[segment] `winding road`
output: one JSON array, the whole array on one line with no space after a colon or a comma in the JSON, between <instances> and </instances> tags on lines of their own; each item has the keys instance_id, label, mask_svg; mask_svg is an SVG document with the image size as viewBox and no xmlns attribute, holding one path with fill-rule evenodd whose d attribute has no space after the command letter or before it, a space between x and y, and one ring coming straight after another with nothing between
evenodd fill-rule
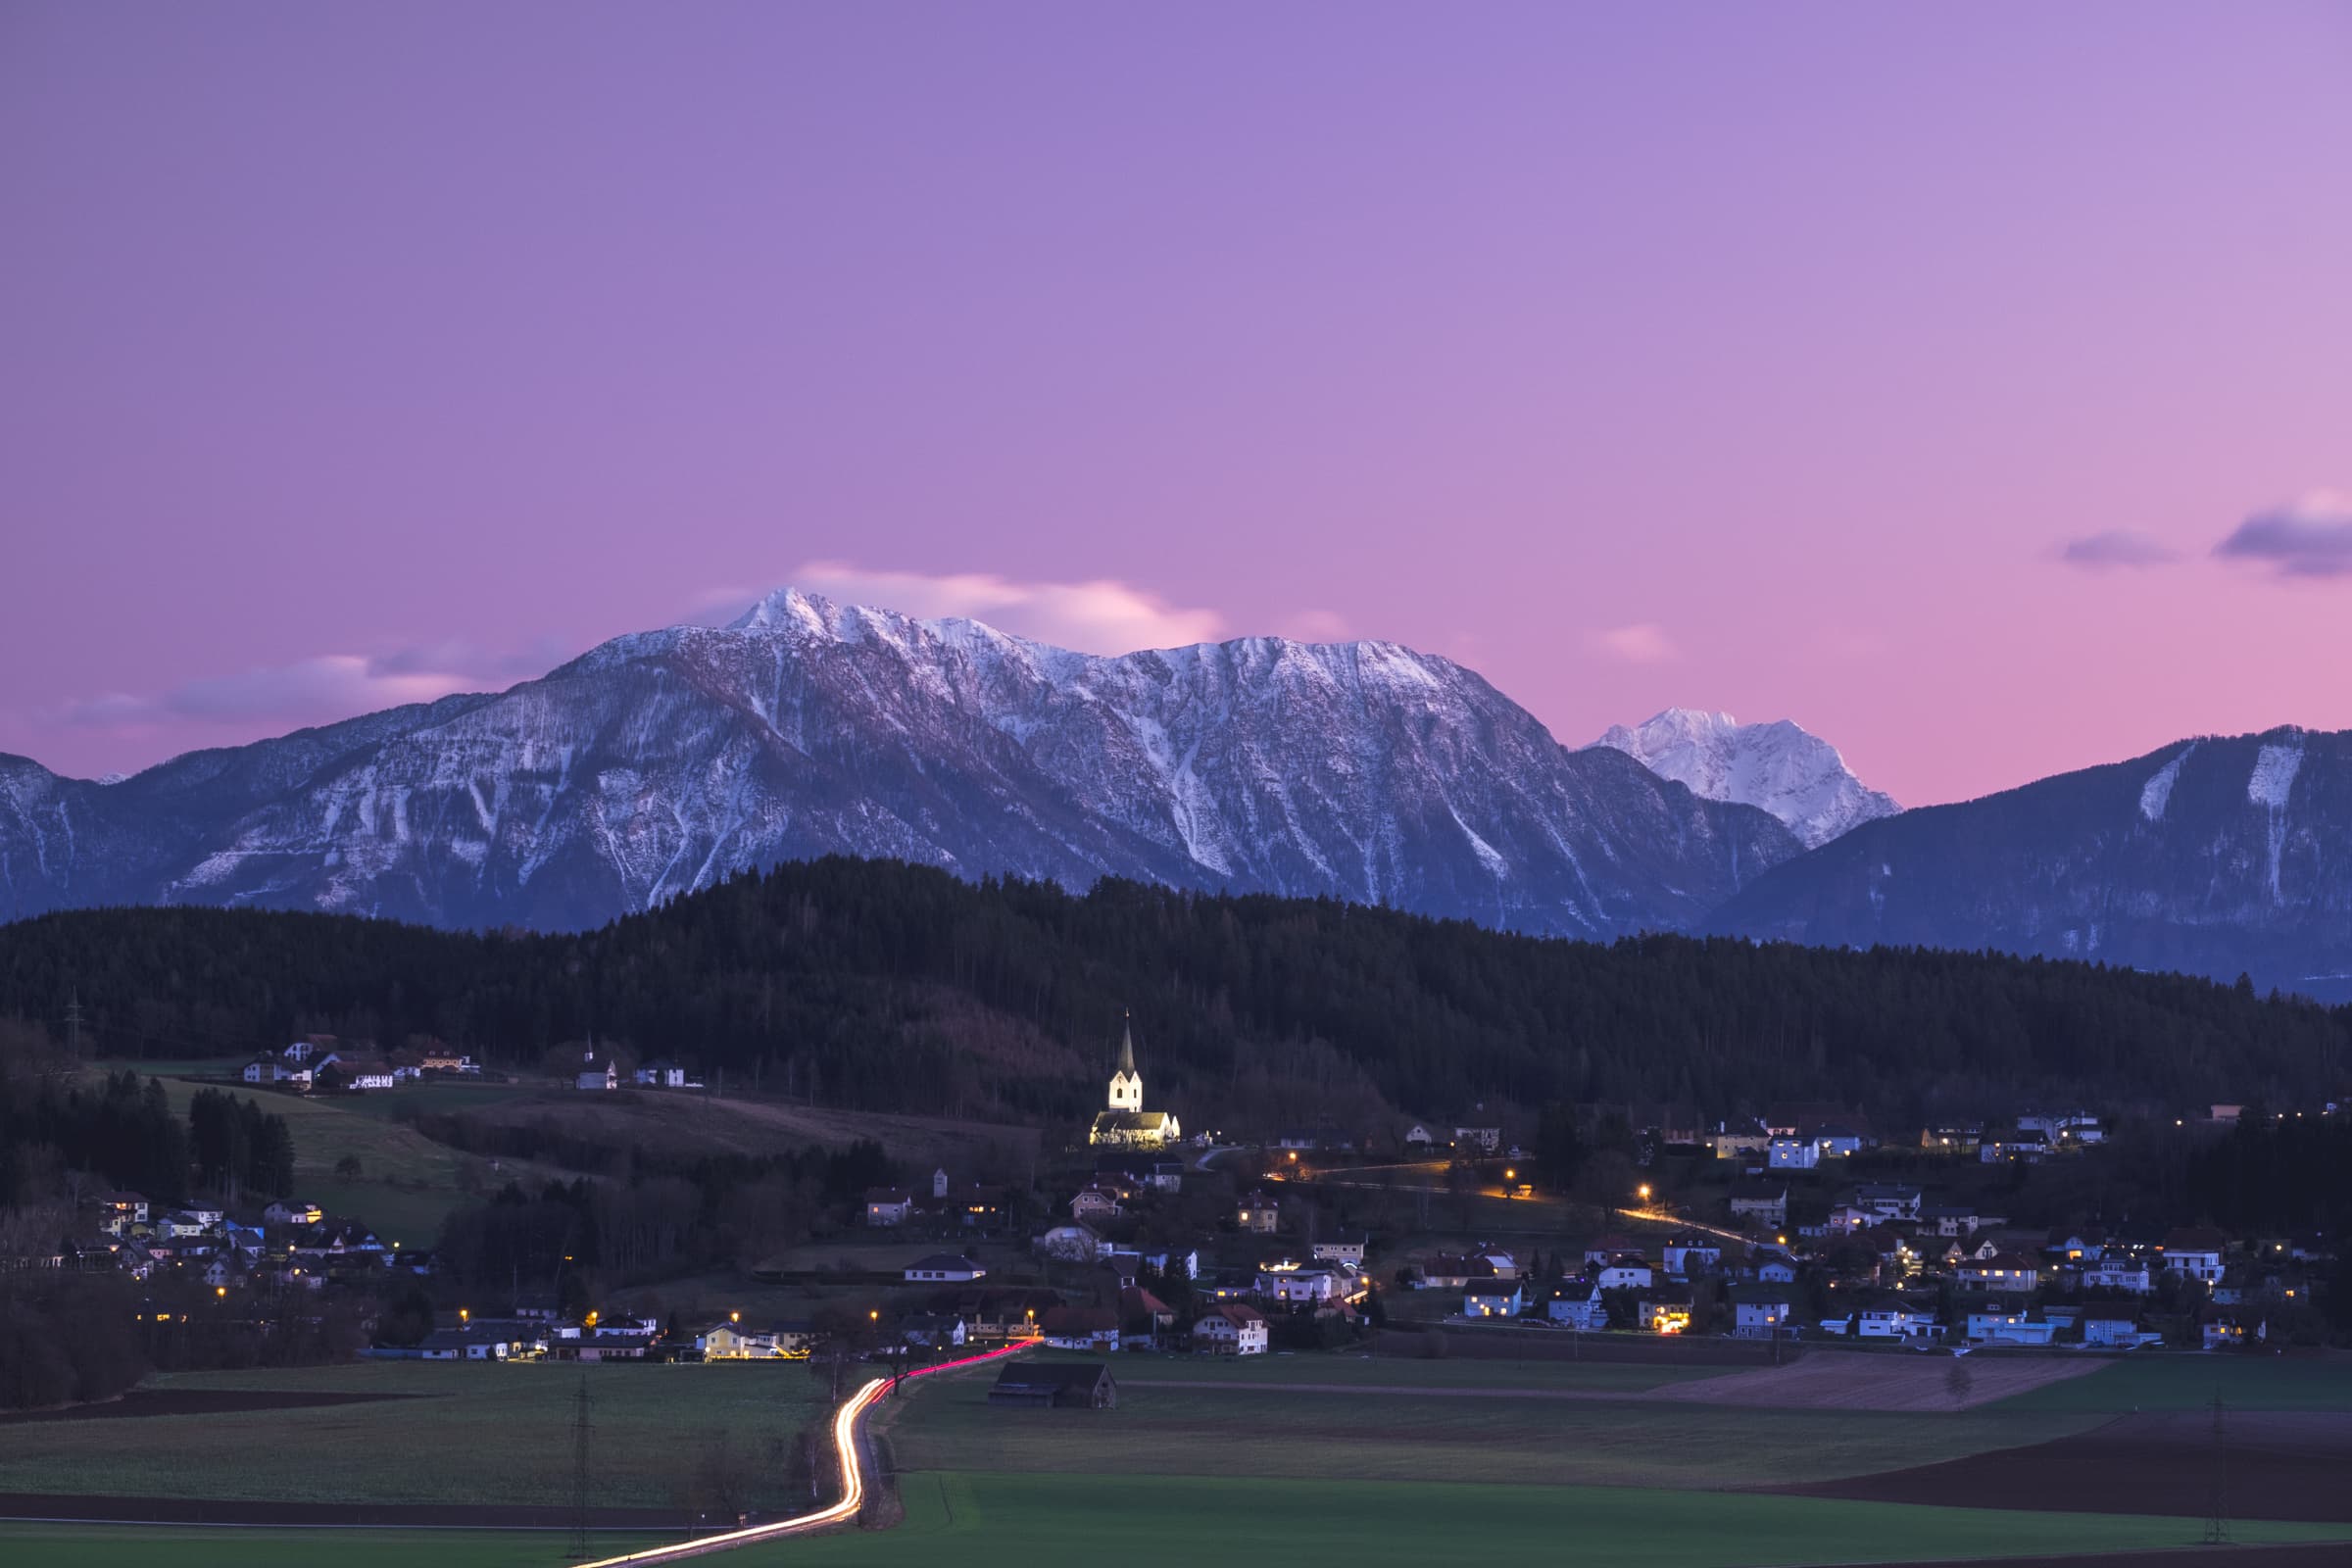
<instances>
[{"instance_id":1,"label":"winding road","mask_svg":"<svg viewBox=\"0 0 2352 1568\"><path fill-rule=\"evenodd\" d=\"M860 1451L858 1424L873 1403L886 1395L895 1383L1005 1358L1031 1348L1032 1341L912 1371L898 1379L874 1378L862 1385L836 1412L832 1431L845 1483L842 1498L825 1508L784 1520L632 1552L588 1563L581 1568L612 1568L678 1561L762 1542L823 1530L855 1519L864 1504L867 1483Z\"/></svg>"}]
</instances>

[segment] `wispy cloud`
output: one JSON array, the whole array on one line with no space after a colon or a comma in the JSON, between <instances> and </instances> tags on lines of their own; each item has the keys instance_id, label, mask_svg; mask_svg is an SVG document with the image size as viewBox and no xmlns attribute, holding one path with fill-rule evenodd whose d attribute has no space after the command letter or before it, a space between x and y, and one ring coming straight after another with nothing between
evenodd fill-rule
<instances>
[{"instance_id":1,"label":"wispy cloud","mask_svg":"<svg viewBox=\"0 0 2352 1568\"><path fill-rule=\"evenodd\" d=\"M1173 606L1155 594L1111 578L1066 583L1016 580L991 573L932 574L872 569L838 561L806 563L788 578L793 585L843 603L891 610L920 618L963 617L981 620L1001 630L1048 644L1093 654L1121 654L1141 649L1173 647L1213 640L1225 634L1226 619L1215 610ZM705 596L705 608L723 616L755 601L766 590L731 589Z\"/></svg>"},{"instance_id":2,"label":"wispy cloud","mask_svg":"<svg viewBox=\"0 0 2352 1568\"><path fill-rule=\"evenodd\" d=\"M2172 564L2181 559L2179 551L2150 536L2132 530L2116 529L2071 539L2058 550L2057 559L2068 565L2093 570L2150 567Z\"/></svg>"},{"instance_id":3,"label":"wispy cloud","mask_svg":"<svg viewBox=\"0 0 2352 1568\"><path fill-rule=\"evenodd\" d=\"M1588 634L1590 644L1603 654L1624 662L1645 664L1669 662L1678 656L1678 651L1662 627L1652 622L1638 622L1621 626L1595 630Z\"/></svg>"},{"instance_id":4,"label":"wispy cloud","mask_svg":"<svg viewBox=\"0 0 2352 1568\"><path fill-rule=\"evenodd\" d=\"M66 726L132 731L178 725L317 724L412 703L428 702L456 692L494 689L544 671L564 656L560 645L544 642L506 652L487 651L461 640L371 654L330 653L225 674L198 677L150 694L113 693L68 702L60 714Z\"/></svg>"},{"instance_id":5,"label":"wispy cloud","mask_svg":"<svg viewBox=\"0 0 2352 1568\"><path fill-rule=\"evenodd\" d=\"M2352 575L2352 495L2318 490L2291 503L2251 515L2215 547L2214 555L2226 559L2250 561L2271 565L2278 578L2328 578Z\"/></svg>"}]
</instances>

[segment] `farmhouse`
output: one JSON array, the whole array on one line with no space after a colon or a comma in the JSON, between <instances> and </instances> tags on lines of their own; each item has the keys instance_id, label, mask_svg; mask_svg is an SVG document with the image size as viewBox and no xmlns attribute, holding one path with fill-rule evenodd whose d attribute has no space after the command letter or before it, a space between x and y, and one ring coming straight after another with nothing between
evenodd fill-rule
<instances>
[{"instance_id":1,"label":"farmhouse","mask_svg":"<svg viewBox=\"0 0 2352 1568\"><path fill-rule=\"evenodd\" d=\"M1108 1410L1116 1406L1116 1385L1107 1366L1093 1363L1016 1363L1004 1367L987 1398L994 1405Z\"/></svg>"},{"instance_id":2,"label":"farmhouse","mask_svg":"<svg viewBox=\"0 0 2352 1568\"><path fill-rule=\"evenodd\" d=\"M905 1223L911 1213L913 1205L912 1196L903 1189L868 1189L864 1195L865 1224L875 1227L894 1227Z\"/></svg>"},{"instance_id":3,"label":"farmhouse","mask_svg":"<svg viewBox=\"0 0 2352 1568\"><path fill-rule=\"evenodd\" d=\"M1058 1348L1075 1349L1116 1349L1119 1342L1119 1316L1112 1308L1063 1305L1050 1308L1039 1321L1039 1329L1047 1344Z\"/></svg>"},{"instance_id":4,"label":"farmhouse","mask_svg":"<svg viewBox=\"0 0 2352 1568\"><path fill-rule=\"evenodd\" d=\"M985 1277L987 1270L977 1260L958 1254L936 1253L922 1257L905 1267L902 1278L910 1283L931 1282L968 1282Z\"/></svg>"}]
</instances>

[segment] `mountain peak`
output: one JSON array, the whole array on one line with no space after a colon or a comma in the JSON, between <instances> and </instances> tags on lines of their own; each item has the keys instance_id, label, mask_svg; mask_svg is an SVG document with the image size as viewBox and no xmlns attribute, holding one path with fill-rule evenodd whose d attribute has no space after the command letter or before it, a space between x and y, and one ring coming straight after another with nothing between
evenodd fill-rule
<instances>
[{"instance_id":1,"label":"mountain peak","mask_svg":"<svg viewBox=\"0 0 2352 1568\"><path fill-rule=\"evenodd\" d=\"M1818 847L1862 822L1900 810L1890 797L1863 786L1835 747L1788 719L1742 725L1728 712L1671 707L1636 727L1612 726L1593 745L1625 752L1661 776L1683 783L1704 798L1756 806L1779 817L1809 848Z\"/></svg>"}]
</instances>

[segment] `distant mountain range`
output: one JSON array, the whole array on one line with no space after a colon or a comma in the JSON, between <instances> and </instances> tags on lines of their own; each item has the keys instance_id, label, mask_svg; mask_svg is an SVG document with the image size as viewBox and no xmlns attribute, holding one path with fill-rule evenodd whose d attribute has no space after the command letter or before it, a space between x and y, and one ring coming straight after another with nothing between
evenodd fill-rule
<instances>
[{"instance_id":1,"label":"distant mountain range","mask_svg":"<svg viewBox=\"0 0 2352 1568\"><path fill-rule=\"evenodd\" d=\"M1717 909L1706 929L1823 945L1915 944L2076 958L2230 978L2246 972L2258 983L2333 999L2352 998L2352 732L2315 733L2286 727L2258 735L2180 741L2136 760L2056 776L1966 804L1920 808L1865 824L1760 878Z\"/></svg>"},{"instance_id":2,"label":"distant mountain range","mask_svg":"<svg viewBox=\"0 0 2352 1568\"><path fill-rule=\"evenodd\" d=\"M683 626L621 637L506 693L449 697L241 747L190 754L115 783L63 778L25 759L0 756L0 919L91 905L190 903L368 913L442 925L582 929L754 867L835 853L931 863L970 878L1010 874L1083 887L1107 874L1194 889L1334 897L1534 933L1604 939L1643 930L1708 931L1825 944L1901 943L2083 957L2352 997L2352 736L2300 732L2179 743L2137 760L2060 776L1973 803L1906 811L1854 777L1834 747L1795 726L1676 709L1574 750L1468 668L1387 642L1303 644L1263 637L1102 659L1046 647L962 619L923 621L785 589L725 627Z\"/></svg>"},{"instance_id":3,"label":"distant mountain range","mask_svg":"<svg viewBox=\"0 0 2352 1568\"><path fill-rule=\"evenodd\" d=\"M1386 642L1305 645L1269 637L1100 659L1030 643L968 620L922 621L784 590L724 628L686 626L615 639L539 679L495 696L457 696L235 749L191 754L113 785L63 779L22 759L0 759L0 915L107 903L188 902L353 911L450 925L590 926L749 867L834 853L933 863L971 877L1009 873L1083 887L1108 874L1186 887L1343 898L1533 932L1597 937L1690 924L1801 845L1766 811L1701 799L1613 751L1571 751L1469 669Z\"/></svg>"},{"instance_id":4,"label":"distant mountain range","mask_svg":"<svg viewBox=\"0 0 2352 1568\"><path fill-rule=\"evenodd\" d=\"M1742 725L1727 713L1671 708L1637 727L1613 726L1593 744L1630 754L1660 776L1685 784L1705 799L1758 806L1780 819L1808 848L1816 848L1864 821L1893 814L1901 809L1889 796L1867 788L1847 767L1838 749L1788 720Z\"/></svg>"}]
</instances>

